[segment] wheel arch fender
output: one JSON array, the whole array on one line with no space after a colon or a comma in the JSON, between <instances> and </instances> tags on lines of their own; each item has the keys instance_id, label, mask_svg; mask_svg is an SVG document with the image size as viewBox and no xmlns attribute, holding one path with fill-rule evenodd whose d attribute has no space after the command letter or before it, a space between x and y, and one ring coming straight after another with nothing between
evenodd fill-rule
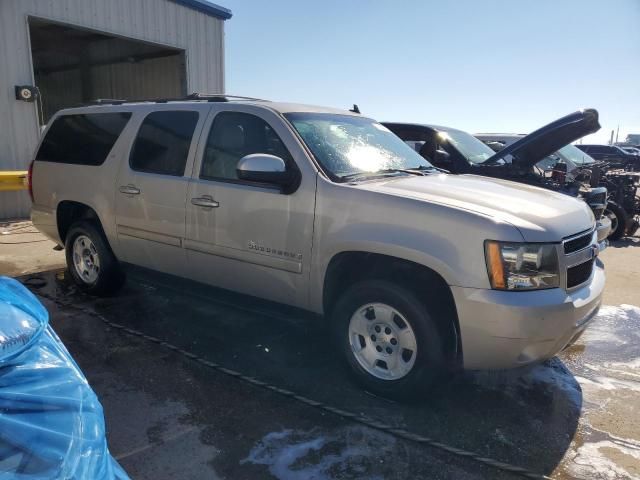
<instances>
[{"instance_id":1,"label":"wheel arch fender","mask_svg":"<svg viewBox=\"0 0 640 480\"><path fill-rule=\"evenodd\" d=\"M96 208L88 203L79 201L65 199L58 202L55 209L56 215L56 222L59 238L63 245L70 228L75 223L83 220L95 222L107 241L107 245L111 248L111 243L108 237L103 221Z\"/></svg>"},{"instance_id":2,"label":"wheel arch fender","mask_svg":"<svg viewBox=\"0 0 640 480\"><path fill-rule=\"evenodd\" d=\"M372 224L357 224L344 227L337 232L322 239L322 243L330 248L319 248L314 255L314 264L312 270L310 285L310 306L313 311L323 314L323 292L328 269L330 265L338 256L347 252L362 252L407 261L428 268L437 274L449 285L460 285L461 276L465 270L460 264L460 255L454 244L441 234L416 227L403 229L391 229Z\"/></svg>"}]
</instances>

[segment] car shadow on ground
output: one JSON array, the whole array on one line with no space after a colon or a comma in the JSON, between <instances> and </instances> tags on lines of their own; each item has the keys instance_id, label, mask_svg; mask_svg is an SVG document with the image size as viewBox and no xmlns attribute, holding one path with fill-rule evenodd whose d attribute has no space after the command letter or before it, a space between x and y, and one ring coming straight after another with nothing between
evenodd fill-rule
<instances>
[{"instance_id":1,"label":"car shadow on ground","mask_svg":"<svg viewBox=\"0 0 640 480\"><path fill-rule=\"evenodd\" d=\"M62 271L45 273L22 279L36 292L41 292L62 302L85 307L112 321L157 337L206 359L321 402L428 437L443 443L544 474L553 472L567 451L577 429L583 401L580 385L562 361L556 358L541 365L510 371L460 373L436 390L429 398L408 403L398 403L370 395L352 383L332 343L330 328L322 319L298 310L139 269L131 269L127 285L116 297L94 298L77 291Z\"/></svg>"},{"instance_id":2,"label":"car shadow on ground","mask_svg":"<svg viewBox=\"0 0 640 480\"><path fill-rule=\"evenodd\" d=\"M634 236L630 237L626 237L622 239L609 242L609 246L613 248L623 248L636 247L640 247L640 237Z\"/></svg>"}]
</instances>

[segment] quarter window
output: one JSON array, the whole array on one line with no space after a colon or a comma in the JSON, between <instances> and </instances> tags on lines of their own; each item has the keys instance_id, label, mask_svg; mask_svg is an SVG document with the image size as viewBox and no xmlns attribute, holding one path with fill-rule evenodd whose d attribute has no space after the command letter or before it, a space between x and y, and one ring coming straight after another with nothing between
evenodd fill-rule
<instances>
[{"instance_id":1,"label":"quarter window","mask_svg":"<svg viewBox=\"0 0 640 480\"><path fill-rule=\"evenodd\" d=\"M158 111L149 114L144 120L140 128L132 149L130 160L130 167L136 171L178 176L184 175L185 168L189 151L199 114L193 111Z\"/></svg>"},{"instance_id":2,"label":"quarter window","mask_svg":"<svg viewBox=\"0 0 640 480\"><path fill-rule=\"evenodd\" d=\"M130 112L115 112L111 113L75 114L60 116L52 124L43 140L36 156L36 160L59 163L98 166L103 164L131 116Z\"/></svg>"},{"instance_id":3,"label":"quarter window","mask_svg":"<svg viewBox=\"0 0 640 480\"><path fill-rule=\"evenodd\" d=\"M215 118L208 137L204 154L200 178L207 179L238 180L236 169L239 160L247 155L259 153L275 155L283 159L289 167L292 163L292 158L282 141L271 127L263 120L253 115L240 112L220 112Z\"/></svg>"}]
</instances>

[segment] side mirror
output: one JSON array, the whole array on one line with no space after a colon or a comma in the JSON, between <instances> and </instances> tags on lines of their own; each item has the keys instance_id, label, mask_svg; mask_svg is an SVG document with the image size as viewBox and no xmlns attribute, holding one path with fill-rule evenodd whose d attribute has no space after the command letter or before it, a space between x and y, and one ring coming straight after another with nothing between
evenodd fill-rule
<instances>
[{"instance_id":1,"label":"side mirror","mask_svg":"<svg viewBox=\"0 0 640 480\"><path fill-rule=\"evenodd\" d=\"M250 154L240 159L237 165L237 174L239 179L249 181L285 186L290 184L293 176L286 168L284 160L279 157L268 154Z\"/></svg>"},{"instance_id":2,"label":"side mirror","mask_svg":"<svg viewBox=\"0 0 640 480\"><path fill-rule=\"evenodd\" d=\"M443 150L439 149L437 149L435 154L435 158L434 161L439 164L443 164L450 163L451 161L450 154L447 152Z\"/></svg>"}]
</instances>

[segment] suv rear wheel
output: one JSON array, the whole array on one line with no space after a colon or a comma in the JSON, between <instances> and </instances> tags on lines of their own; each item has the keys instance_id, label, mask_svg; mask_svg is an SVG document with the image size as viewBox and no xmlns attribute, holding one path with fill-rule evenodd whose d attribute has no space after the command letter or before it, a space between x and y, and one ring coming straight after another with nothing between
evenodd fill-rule
<instances>
[{"instance_id":1,"label":"suv rear wheel","mask_svg":"<svg viewBox=\"0 0 640 480\"><path fill-rule=\"evenodd\" d=\"M356 380L373 393L392 398L404 398L424 394L445 371L445 360L440 333L427 307L409 290L386 281L371 280L355 284L339 299L333 314L339 345Z\"/></svg>"},{"instance_id":2,"label":"suv rear wheel","mask_svg":"<svg viewBox=\"0 0 640 480\"><path fill-rule=\"evenodd\" d=\"M124 284L124 275L116 258L111 250L103 233L94 223L83 221L72 224L65 241L65 248L67 267L75 283L82 289L92 294L99 295L109 295L118 290Z\"/></svg>"}]
</instances>

